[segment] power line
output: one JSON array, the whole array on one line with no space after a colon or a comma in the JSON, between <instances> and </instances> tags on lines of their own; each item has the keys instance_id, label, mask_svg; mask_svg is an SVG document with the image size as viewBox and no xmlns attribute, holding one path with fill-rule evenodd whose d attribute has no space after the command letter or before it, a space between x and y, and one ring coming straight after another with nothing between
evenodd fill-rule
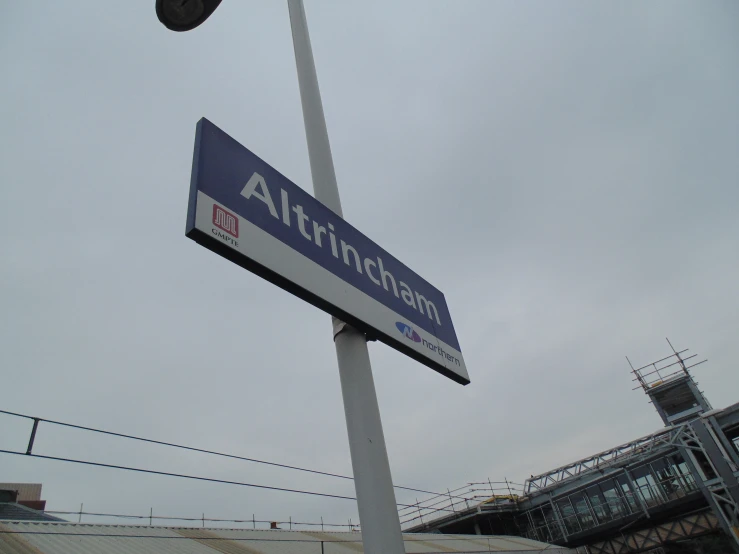
<instances>
[{"instance_id":1,"label":"power line","mask_svg":"<svg viewBox=\"0 0 739 554\"><path fill-rule=\"evenodd\" d=\"M60 461L107 468L124 470L142 473L175 477L225 484L233 485L300 494L323 497L357 501L356 497L351 497L320 492L295 489L226 480L168 472L97 462L90 461L36 454L24 452L0 449L0 453L31 457L55 461ZM437 511L453 512L453 510L441 508L433 508L430 510ZM396 505L404 508L412 506L407 504L396 503Z\"/></svg>"},{"instance_id":2,"label":"power line","mask_svg":"<svg viewBox=\"0 0 739 554\"><path fill-rule=\"evenodd\" d=\"M38 458L56 461L61 461L114 469L118 469L143 473L176 477L211 482L234 485L294 493L356 501L356 497L352 497L295 489L225 480L205 477L182 474L125 466L96 462L51 456L0 449L0 453L28 456Z\"/></svg>"},{"instance_id":3,"label":"power line","mask_svg":"<svg viewBox=\"0 0 739 554\"><path fill-rule=\"evenodd\" d=\"M338 474L305 468L230 454L120 433L17 413L4 410L0 410L0 414L27 419L34 421L34 427L28 449L26 453L0 450L3 453L31 455L52 460L62 461L157 474L167 475L230 484L231 482L210 478L177 474L87 461L31 454L31 450L35 434L35 430L40 422L91 432L148 443L223 457L295 470L349 480L354 478ZM418 492L432 496L414 504L408 504L396 503L403 510L423 510L428 515L434 512L455 512L452 499L476 502L475 498L452 494L477 483L470 483L445 493L437 493L420 489L396 485L395 488ZM242 486L249 486L266 489L317 495L322 496L356 500L356 498L351 497L271 486L236 482ZM445 503L447 498L451 501L451 508L436 508L440 504ZM437 499L442 499L437 502L432 502ZM492 483L490 483L493 495Z\"/></svg>"},{"instance_id":4,"label":"power line","mask_svg":"<svg viewBox=\"0 0 739 554\"><path fill-rule=\"evenodd\" d=\"M8 415L46 423L123 438L196 452L277 467L327 476L337 478L348 480L354 480L352 477L328 472L251 458L183 445L104 430L21 414L4 410L0 410L0 414ZM415 492L437 496L449 496L443 493L438 493L404 486L394 485L394 488ZM455 498L465 499L465 497L455 496ZM458 490L465 487L460 487Z\"/></svg>"}]
</instances>

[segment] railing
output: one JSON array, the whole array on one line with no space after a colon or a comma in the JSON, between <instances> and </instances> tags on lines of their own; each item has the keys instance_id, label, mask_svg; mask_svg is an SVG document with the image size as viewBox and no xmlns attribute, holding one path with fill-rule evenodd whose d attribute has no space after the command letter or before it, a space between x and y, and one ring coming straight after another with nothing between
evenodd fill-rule
<instances>
[{"instance_id":1,"label":"railing","mask_svg":"<svg viewBox=\"0 0 739 554\"><path fill-rule=\"evenodd\" d=\"M518 499L523 495L523 485L506 480L494 482L489 480L485 482L473 482L453 490L448 490L446 494L441 494L429 497L401 509L399 511L402 526L425 524L476 508L489 510L496 506L503 510L512 509L516 507Z\"/></svg>"},{"instance_id":2,"label":"railing","mask_svg":"<svg viewBox=\"0 0 739 554\"><path fill-rule=\"evenodd\" d=\"M320 522L302 522L289 517L288 521L256 519L254 514L251 519L229 519L205 517L204 512L200 517L184 516L170 516L154 514L153 508L146 514L139 515L131 514L120 514L84 511L82 505L78 511L67 511L47 510L43 513L75 519L77 523L94 523L99 524L119 519L144 523L148 521L148 525L182 523L204 527L208 524L234 524L254 529L281 529L285 530L312 529L320 527L322 531L331 530L356 531L361 530L360 524L352 522L351 518L345 523L334 523L324 522L322 517Z\"/></svg>"},{"instance_id":3,"label":"railing","mask_svg":"<svg viewBox=\"0 0 739 554\"><path fill-rule=\"evenodd\" d=\"M682 356L688 349L676 351L668 339L667 342L673 350L673 354L639 368L634 368L627 356L629 363L635 376L632 380L638 382L638 386L633 389L634 390L641 388L647 392L651 389L674 380L678 377L683 376L690 378L689 369L707 362L707 359L687 366L685 362L697 357L697 354L692 354L688 356Z\"/></svg>"}]
</instances>

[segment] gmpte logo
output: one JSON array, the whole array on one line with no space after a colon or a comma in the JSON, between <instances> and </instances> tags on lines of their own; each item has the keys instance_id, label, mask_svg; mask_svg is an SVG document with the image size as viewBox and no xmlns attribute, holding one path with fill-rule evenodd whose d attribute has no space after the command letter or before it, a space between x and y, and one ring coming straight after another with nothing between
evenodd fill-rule
<instances>
[{"instance_id":1,"label":"gmpte logo","mask_svg":"<svg viewBox=\"0 0 739 554\"><path fill-rule=\"evenodd\" d=\"M422 340L418 333L414 329L408 325L404 323L400 322L396 322L396 326L399 331L407 338L415 342L421 342Z\"/></svg>"},{"instance_id":2,"label":"gmpte logo","mask_svg":"<svg viewBox=\"0 0 739 554\"><path fill-rule=\"evenodd\" d=\"M213 209L213 224L217 227L233 236L234 238L238 238L238 218L233 214L214 204Z\"/></svg>"}]
</instances>

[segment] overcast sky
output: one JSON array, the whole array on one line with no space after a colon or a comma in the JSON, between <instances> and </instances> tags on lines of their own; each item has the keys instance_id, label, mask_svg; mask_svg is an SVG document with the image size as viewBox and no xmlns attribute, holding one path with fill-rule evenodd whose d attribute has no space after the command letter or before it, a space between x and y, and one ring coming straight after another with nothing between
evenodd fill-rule
<instances>
[{"instance_id":1,"label":"overcast sky","mask_svg":"<svg viewBox=\"0 0 739 554\"><path fill-rule=\"evenodd\" d=\"M662 423L642 392L634 390L625 356L640 366L671 353L665 338L710 360L694 373L715 408L739 402L739 216L739 4L732 0L700 2L345 1L305 0L345 219L445 293L472 381L462 387L380 343L369 344L394 483L436 491L486 479L523 479L656 430ZM186 34L169 33L156 19L153 2L2 2L0 22L0 187L0 344L2 377L0 409L347 475L351 467L330 319L326 314L197 245L184 236L195 124L204 115L303 188L312 191L286 2L274 0L227 0L203 27ZM357 522L355 503L0 454L0 481L41 482L48 509L106 512L201 517ZM188 453L41 424L35 453L353 496L352 482ZM0 415L0 449L25 450L31 423ZM416 494L398 491L398 502L414 502Z\"/></svg>"}]
</instances>

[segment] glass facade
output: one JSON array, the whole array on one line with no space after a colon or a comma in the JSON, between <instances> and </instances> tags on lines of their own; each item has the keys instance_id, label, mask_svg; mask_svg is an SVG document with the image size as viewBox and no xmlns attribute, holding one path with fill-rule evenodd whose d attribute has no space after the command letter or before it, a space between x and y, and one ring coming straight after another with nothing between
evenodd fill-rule
<instances>
[{"instance_id":1,"label":"glass facade","mask_svg":"<svg viewBox=\"0 0 739 554\"><path fill-rule=\"evenodd\" d=\"M679 455L671 455L629 469L630 477L624 472L590 485L583 490L555 498L552 502L532 509L519 516L517 522L525 537L546 542L554 542L563 540L562 527L569 536L642 511L642 504L648 507L656 506L682 497L697 490L696 483L687 466Z\"/></svg>"}]
</instances>

